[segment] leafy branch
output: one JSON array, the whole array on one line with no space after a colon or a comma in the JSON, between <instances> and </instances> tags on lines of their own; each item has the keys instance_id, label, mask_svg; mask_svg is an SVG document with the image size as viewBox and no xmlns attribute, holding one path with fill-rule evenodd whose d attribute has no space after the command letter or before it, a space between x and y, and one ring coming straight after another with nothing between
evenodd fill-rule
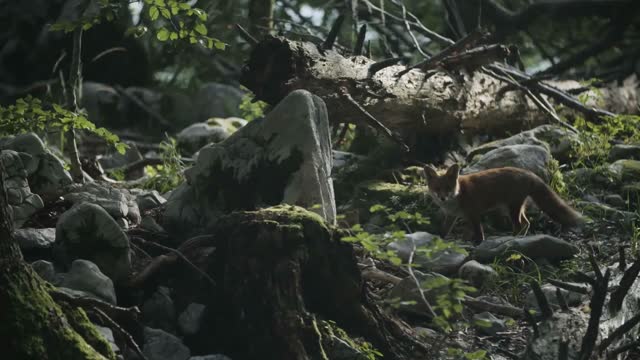
<instances>
[{"instance_id":1,"label":"leafy branch","mask_svg":"<svg viewBox=\"0 0 640 360\"><path fill-rule=\"evenodd\" d=\"M101 138L114 147L119 153L123 154L126 150L128 146L120 141L119 137L103 127L97 127L95 124L88 120L84 113L68 110L57 104L52 104L50 110L43 107L42 101L29 95L27 97L18 99L15 104L4 107L0 106L0 136L12 135L30 132L39 133L58 132L56 131L66 132L73 128L87 131L96 135Z\"/></svg>"}]
</instances>

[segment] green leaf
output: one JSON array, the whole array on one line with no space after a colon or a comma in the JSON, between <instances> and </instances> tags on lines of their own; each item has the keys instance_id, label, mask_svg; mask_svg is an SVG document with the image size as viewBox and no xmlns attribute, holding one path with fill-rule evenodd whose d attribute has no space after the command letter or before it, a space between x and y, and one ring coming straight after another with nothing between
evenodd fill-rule
<instances>
[{"instance_id":1,"label":"green leaf","mask_svg":"<svg viewBox=\"0 0 640 360\"><path fill-rule=\"evenodd\" d=\"M216 39L213 39L215 48L219 50L225 50L226 46L226 43L223 42Z\"/></svg>"},{"instance_id":2,"label":"green leaf","mask_svg":"<svg viewBox=\"0 0 640 360\"><path fill-rule=\"evenodd\" d=\"M124 155L126 151L129 147L127 144L121 143L117 143L116 142L115 147L119 154Z\"/></svg>"},{"instance_id":3,"label":"green leaf","mask_svg":"<svg viewBox=\"0 0 640 360\"><path fill-rule=\"evenodd\" d=\"M202 35L206 35L208 31L204 24L203 23L199 23L195 26L194 30L201 34Z\"/></svg>"},{"instance_id":4,"label":"green leaf","mask_svg":"<svg viewBox=\"0 0 640 360\"><path fill-rule=\"evenodd\" d=\"M168 40L169 36L169 31L165 28L164 27L159 30L158 31L157 35L156 35L158 40L163 41L164 41Z\"/></svg>"},{"instance_id":5,"label":"green leaf","mask_svg":"<svg viewBox=\"0 0 640 360\"><path fill-rule=\"evenodd\" d=\"M151 6L149 10L149 15L151 20L154 21L159 17L159 10L157 6Z\"/></svg>"},{"instance_id":6,"label":"green leaf","mask_svg":"<svg viewBox=\"0 0 640 360\"><path fill-rule=\"evenodd\" d=\"M196 8L194 8L193 11L193 13L195 13L201 21L206 21L207 19L207 14L203 10Z\"/></svg>"},{"instance_id":7,"label":"green leaf","mask_svg":"<svg viewBox=\"0 0 640 360\"><path fill-rule=\"evenodd\" d=\"M171 32L169 38L170 40L174 40L178 39L178 33L176 32Z\"/></svg>"},{"instance_id":8,"label":"green leaf","mask_svg":"<svg viewBox=\"0 0 640 360\"><path fill-rule=\"evenodd\" d=\"M166 8L162 8L160 11L162 16L167 19L169 19L171 18L171 14L169 9Z\"/></svg>"},{"instance_id":9,"label":"green leaf","mask_svg":"<svg viewBox=\"0 0 640 360\"><path fill-rule=\"evenodd\" d=\"M374 213L376 212L383 211L387 210L387 207L381 204L376 204L372 206L371 206L369 210L370 213Z\"/></svg>"},{"instance_id":10,"label":"green leaf","mask_svg":"<svg viewBox=\"0 0 640 360\"><path fill-rule=\"evenodd\" d=\"M64 114L65 112L65 111L59 104L55 104L54 102L53 107L55 111L56 112L60 114Z\"/></svg>"}]
</instances>

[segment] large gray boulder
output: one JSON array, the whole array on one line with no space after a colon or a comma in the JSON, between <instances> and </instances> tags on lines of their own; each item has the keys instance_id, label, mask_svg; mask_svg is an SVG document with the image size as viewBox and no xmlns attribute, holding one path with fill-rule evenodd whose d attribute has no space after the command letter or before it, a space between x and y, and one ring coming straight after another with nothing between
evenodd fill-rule
<instances>
[{"instance_id":1,"label":"large gray boulder","mask_svg":"<svg viewBox=\"0 0 640 360\"><path fill-rule=\"evenodd\" d=\"M55 228L25 228L23 229L18 229L14 231L14 237L23 252L27 252L33 250L46 250L51 248L55 241Z\"/></svg>"},{"instance_id":2,"label":"large gray boulder","mask_svg":"<svg viewBox=\"0 0 640 360\"><path fill-rule=\"evenodd\" d=\"M485 284L489 282L498 278L498 274L492 267L488 265L484 265L480 263L475 260L470 260L461 266L458 271L458 276L463 279L468 281L471 284L476 287L480 287Z\"/></svg>"},{"instance_id":3,"label":"large gray boulder","mask_svg":"<svg viewBox=\"0 0 640 360\"><path fill-rule=\"evenodd\" d=\"M548 167L552 159L551 155L545 147L536 145L510 145L497 148L488 152L480 157L480 158L468 167L462 170L461 174L467 174L489 169L503 167L515 167L529 170L548 182L552 178Z\"/></svg>"},{"instance_id":4,"label":"large gray boulder","mask_svg":"<svg viewBox=\"0 0 640 360\"><path fill-rule=\"evenodd\" d=\"M71 267L67 273L63 273L57 274L58 280L57 285L90 294L94 297L114 305L116 304L116 296L114 286L112 280L102 273L98 267L92 262L85 260L77 259L72 262Z\"/></svg>"},{"instance_id":5,"label":"large gray boulder","mask_svg":"<svg viewBox=\"0 0 640 360\"><path fill-rule=\"evenodd\" d=\"M139 224L141 218L140 211L137 204L136 199L127 189L117 188L107 184L92 182L81 185L77 184L70 187L68 192L62 197L73 204L90 203L98 205L105 209L118 223L123 224L122 220L126 220L125 224Z\"/></svg>"},{"instance_id":6,"label":"large gray boulder","mask_svg":"<svg viewBox=\"0 0 640 360\"><path fill-rule=\"evenodd\" d=\"M560 291L565 301L568 306L577 306L588 299L588 295L569 291L560 288ZM541 289L547 299L549 304L555 309L560 309L560 303L556 293L558 288L556 286L549 284L543 284ZM533 290L529 290L525 298L525 301L527 308L537 310L535 311L540 311L538 303ZM581 284L573 283L572 285L578 286Z\"/></svg>"},{"instance_id":7,"label":"large gray boulder","mask_svg":"<svg viewBox=\"0 0 640 360\"><path fill-rule=\"evenodd\" d=\"M0 141L0 148L28 154L31 156L24 166L27 171L28 180L31 191L43 198L48 199L55 198L63 193L65 188L73 182L69 172L65 170L63 162L45 148L44 144L38 136L32 133L27 133L11 137L5 138Z\"/></svg>"},{"instance_id":8,"label":"large gray boulder","mask_svg":"<svg viewBox=\"0 0 640 360\"><path fill-rule=\"evenodd\" d=\"M143 320L146 326L160 329L171 332L174 331L176 320L176 313L174 303L170 296L170 289L166 287L161 286L152 294L150 298L145 301L142 307L142 312Z\"/></svg>"},{"instance_id":9,"label":"large gray boulder","mask_svg":"<svg viewBox=\"0 0 640 360\"><path fill-rule=\"evenodd\" d=\"M210 118L214 117L223 118L241 116L239 106L242 100L244 94L239 88L224 84L214 83L205 83L194 96L193 104L194 108L198 110L196 114L196 121L205 121Z\"/></svg>"},{"instance_id":10,"label":"large gray boulder","mask_svg":"<svg viewBox=\"0 0 640 360\"><path fill-rule=\"evenodd\" d=\"M12 213L14 225L17 228L21 227L28 219L32 215L44 206L42 199L38 195L31 192L27 178L28 174L25 164L31 162L31 156L26 153L20 153L10 150L2 150L0 153L0 160L3 163L7 173L7 177L5 181L5 186L8 198L9 208Z\"/></svg>"},{"instance_id":11,"label":"large gray boulder","mask_svg":"<svg viewBox=\"0 0 640 360\"><path fill-rule=\"evenodd\" d=\"M164 224L168 231L184 234L193 233L215 222L221 215L235 210L250 209L283 203L310 208L331 223L335 221L336 210L332 182L330 177L332 158L326 106L320 98L304 90L298 90L289 94L264 120L254 120L221 143L208 145L200 151L194 166L185 172L187 181L173 191L166 204Z\"/></svg>"},{"instance_id":12,"label":"large gray boulder","mask_svg":"<svg viewBox=\"0 0 640 360\"><path fill-rule=\"evenodd\" d=\"M192 124L180 131L176 136L179 148L188 154L192 154L196 152L206 145L212 143L218 143L224 140L230 136L230 133L222 126L216 125L212 125L206 122Z\"/></svg>"},{"instance_id":13,"label":"large gray boulder","mask_svg":"<svg viewBox=\"0 0 640 360\"><path fill-rule=\"evenodd\" d=\"M640 160L640 145L635 144L631 145L625 144L616 144L610 149L609 156L609 161L614 161L623 159L627 159Z\"/></svg>"},{"instance_id":14,"label":"large gray boulder","mask_svg":"<svg viewBox=\"0 0 640 360\"><path fill-rule=\"evenodd\" d=\"M427 257L424 252L419 249L431 246L438 237L426 232L415 232L417 233L406 234L404 239L387 244L388 249L395 251L398 256L404 263L408 263L412 252L414 252L413 258L413 262L420 270L427 271L431 271L445 275L455 274L464 262L466 255L452 250L444 250L435 252Z\"/></svg>"},{"instance_id":15,"label":"large gray boulder","mask_svg":"<svg viewBox=\"0 0 640 360\"><path fill-rule=\"evenodd\" d=\"M565 161L569 159L571 150L580 142L578 135L567 129L556 125L543 125L530 130L525 131L507 138L489 142L475 148L469 152L468 157L470 159L488 152L505 146L518 145L535 145L544 147L549 150L553 157L561 161Z\"/></svg>"},{"instance_id":16,"label":"large gray boulder","mask_svg":"<svg viewBox=\"0 0 640 360\"><path fill-rule=\"evenodd\" d=\"M64 263L69 263L74 259L88 259L97 265L101 271L117 283L123 280L128 276L131 266L129 242L127 236L113 218L100 206L88 203L81 203L68 210L59 217L56 229L56 242L55 251L58 258Z\"/></svg>"},{"instance_id":17,"label":"large gray boulder","mask_svg":"<svg viewBox=\"0 0 640 360\"><path fill-rule=\"evenodd\" d=\"M190 303L185 309L178 318L178 326L182 334L187 335L195 335L199 331L203 317L205 309L205 305L194 303Z\"/></svg>"},{"instance_id":18,"label":"large gray boulder","mask_svg":"<svg viewBox=\"0 0 640 360\"><path fill-rule=\"evenodd\" d=\"M190 350L182 342L179 338L162 330L145 327L143 332L144 342L142 349L145 356L148 360L186 360L190 358Z\"/></svg>"}]
</instances>

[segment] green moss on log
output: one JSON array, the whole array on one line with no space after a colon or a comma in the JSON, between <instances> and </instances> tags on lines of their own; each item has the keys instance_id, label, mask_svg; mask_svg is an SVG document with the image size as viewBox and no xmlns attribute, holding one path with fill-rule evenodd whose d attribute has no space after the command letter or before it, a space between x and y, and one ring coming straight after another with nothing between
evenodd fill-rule
<instances>
[{"instance_id":1,"label":"green moss on log","mask_svg":"<svg viewBox=\"0 0 640 360\"><path fill-rule=\"evenodd\" d=\"M90 334L86 329L91 326L85 316L81 316L78 311L72 320L66 316L61 309L52 299L48 293L48 287L28 265L22 262L14 262L10 264L4 264L4 269L0 273L0 353L8 359L22 360L41 359L55 360L53 359L68 360L115 359L114 354L109 349L102 354L88 343L70 324L74 324L85 330L85 334ZM91 339L91 343L100 344L101 337L97 335Z\"/></svg>"}]
</instances>

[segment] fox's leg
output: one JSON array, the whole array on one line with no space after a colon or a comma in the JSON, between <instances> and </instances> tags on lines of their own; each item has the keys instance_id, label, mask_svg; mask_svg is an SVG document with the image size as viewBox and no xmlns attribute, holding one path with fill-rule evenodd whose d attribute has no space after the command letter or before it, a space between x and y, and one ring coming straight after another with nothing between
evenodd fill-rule
<instances>
[{"instance_id":1,"label":"fox's leg","mask_svg":"<svg viewBox=\"0 0 640 360\"><path fill-rule=\"evenodd\" d=\"M512 222L514 236L525 236L528 231L530 223L529 222L525 215L526 205L524 201L518 201L511 203L508 207L509 215Z\"/></svg>"},{"instance_id":2,"label":"fox's leg","mask_svg":"<svg viewBox=\"0 0 640 360\"><path fill-rule=\"evenodd\" d=\"M445 215L445 217L441 231L442 237L443 239L449 236L458 219L458 217L457 216Z\"/></svg>"},{"instance_id":3,"label":"fox's leg","mask_svg":"<svg viewBox=\"0 0 640 360\"><path fill-rule=\"evenodd\" d=\"M525 209L525 207L523 207L520 215L521 223L524 225L522 229L523 229L523 233L522 236L526 236L528 232L530 227L530 223L526 216Z\"/></svg>"},{"instance_id":4,"label":"fox's leg","mask_svg":"<svg viewBox=\"0 0 640 360\"><path fill-rule=\"evenodd\" d=\"M484 236L483 228L481 224L481 220L479 216L470 216L472 217L467 217L467 220L469 225L472 232L471 240L476 244L480 244L485 239Z\"/></svg>"}]
</instances>

